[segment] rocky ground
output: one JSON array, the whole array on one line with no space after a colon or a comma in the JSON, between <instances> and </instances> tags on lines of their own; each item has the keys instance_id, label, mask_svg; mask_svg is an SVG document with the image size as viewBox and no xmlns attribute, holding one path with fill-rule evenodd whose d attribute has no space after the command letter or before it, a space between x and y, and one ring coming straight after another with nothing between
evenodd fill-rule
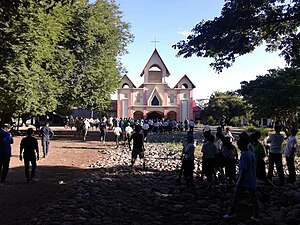
<instances>
[{"instance_id":1,"label":"rocky ground","mask_svg":"<svg viewBox=\"0 0 300 225\"><path fill-rule=\"evenodd\" d=\"M181 147L178 143L182 140L183 134L159 134L150 136L146 145L146 171L142 170L138 159L136 164L137 170L132 175L129 171L130 159L130 150L126 147L114 148L114 142L109 142L105 145L89 140L84 143L71 142L77 144L76 151L92 150L95 161L90 163L85 154L82 155L81 169L79 174L70 176L70 168L78 166L79 160L67 161L70 165L65 172L69 175L57 180L60 187L48 188L50 193L53 188L56 194L43 196L48 201L43 201L41 205L33 210L10 221L6 220L4 224L29 224L40 225L52 224L62 225L85 224L128 224L132 225L147 224L199 224L216 225L239 224L296 225L300 225L300 185L299 181L294 185L287 185L277 188L260 184L258 190L261 221L257 223L250 220L251 212L251 205L248 201L249 197L246 193L239 206L239 217L225 222L222 217L227 211L233 197L234 185L223 183L215 183L210 186L206 182L199 179L200 167L200 158L197 156L195 172L195 187L188 187L176 183ZM39 181L29 186L23 185L26 189L43 189L43 177ZM64 140L54 140L58 146L56 154L60 154L59 149L66 149ZM67 154L72 155L73 146L63 157L67 158ZM197 132L196 139L201 142L201 134ZM199 157L200 146L196 150ZM62 168L58 174L64 173ZM0 219L5 217L2 212Z\"/></svg>"}]
</instances>

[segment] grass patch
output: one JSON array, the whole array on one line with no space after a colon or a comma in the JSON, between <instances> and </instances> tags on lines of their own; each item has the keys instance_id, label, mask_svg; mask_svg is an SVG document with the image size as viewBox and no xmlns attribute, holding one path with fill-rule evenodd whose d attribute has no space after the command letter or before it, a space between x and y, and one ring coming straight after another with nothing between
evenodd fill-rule
<instances>
[{"instance_id":1,"label":"grass patch","mask_svg":"<svg viewBox=\"0 0 300 225\"><path fill-rule=\"evenodd\" d=\"M172 142L170 143L166 143L166 147L172 149L182 149L182 143L178 142Z\"/></svg>"}]
</instances>

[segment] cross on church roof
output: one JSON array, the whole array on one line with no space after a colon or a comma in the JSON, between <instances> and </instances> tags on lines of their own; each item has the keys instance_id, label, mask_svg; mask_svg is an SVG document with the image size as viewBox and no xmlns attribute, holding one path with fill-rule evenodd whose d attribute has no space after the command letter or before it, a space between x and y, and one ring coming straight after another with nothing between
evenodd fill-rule
<instances>
[{"instance_id":1,"label":"cross on church roof","mask_svg":"<svg viewBox=\"0 0 300 225\"><path fill-rule=\"evenodd\" d=\"M156 36L154 40L155 41L150 41L153 42L154 42L155 46L156 49L156 43L160 42L156 39Z\"/></svg>"}]
</instances>

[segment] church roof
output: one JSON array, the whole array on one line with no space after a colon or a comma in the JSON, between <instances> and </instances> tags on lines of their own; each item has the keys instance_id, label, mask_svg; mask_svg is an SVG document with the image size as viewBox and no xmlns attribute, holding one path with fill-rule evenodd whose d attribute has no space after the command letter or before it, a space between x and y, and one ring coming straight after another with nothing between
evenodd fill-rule
<instances>
[{"instance_id":1,"label":"church roof","mask_svg":"<svg viewBox=\"0 0 300 225\"><path fill-rule=\"evenodd\" d=\"M129 77L126 75L124 75L121 80L122 80L123 83L125 83L129 82L132 86L133 88L137 88L136 87Z\"/></svg>"},{"instance_id":2,"label":"church roof","mask_svg":"<svg viewBox=\"0 0 300 225\"><path fill-rule=\"evenodd\" d=\"M156 48L155 49L152 54L145 66L142 71L140 75L142 78L143 74L144 76L145 70L147 66L155 55L157 55L159 58L164 67L165 67L166 71L166 76L169 77L170 73L167 68L165 64L159 54Z\"/></svg>"},{"instance_id":3,"label":"church roof","mask_svg":"<svg viewBox=\"0 0 300 225\"><path fill-rule=\"evenodd\" d=\"M178 81L178 83L173 87L175 88L179 88L179 83L180 83L185 79L191 84L192 88L195 88L196 87L189 78L186 74Z\"/></svg>"}]
</instances>

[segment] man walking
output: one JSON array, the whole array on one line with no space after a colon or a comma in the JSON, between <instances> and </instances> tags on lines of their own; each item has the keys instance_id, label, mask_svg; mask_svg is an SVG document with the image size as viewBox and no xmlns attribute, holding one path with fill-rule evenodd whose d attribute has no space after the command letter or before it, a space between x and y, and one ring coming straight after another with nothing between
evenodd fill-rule
<instances>
[{"instance_id":1,"label":"man walking","mask_svg":"<svg viewBox=\"0 0 300 225\"><path fill-rule=\"evenodd\" d=\"M6 178L9 170L9 166L11 154L11 144L13 144L13 139L10 133L9 132L11 128L10 124L6 124L2 127L4 128L0 130L0 172L1 178L0 182L3 183L6 181Z\"/></svg>"},{"instance_id":2,"label":"man walking","mask_svg":"<svg viewBox=\"0 0 300 225\"><path fill-rule=\"evenodd\" d=\"M37 165L36 161L39 160L39 153L38 142L36 138L32 136L33 134L33 129L31 128L30 127L27 131L27 136L21 140L20 147L20 155L19 157L22 162L22 152L23 154L24 161L26 180L27 178L27 183L30 183L30 181L33 181L34 176L35 178L36 169L36 165ZM32 168L31 173L31 177L29 174L29 164L31 161Z\"/></svg>"},{"instance_id":3,"label":"man walking","mask_svg":"<svg viewBox=\"0 0 300 225\"><path fill-rule=\"evenodd\" d=\"M132 155L131 164L131 172L135 171L134 170L134 164L137 158L138 155L140 159L143 166L143 169L145 169L145 165L144 150L145 150L144 145L144 136L141 132L141 128L142 129L140 125L136 125L135 127L135 131L131 136L129 140L129 143L132 139L133 141Z\"/></svg>"},{"instance_id":4,"label":"man walking","mask_svg":"<svg viewBox=\"0 0 300 225\"><path fill-rule=\"evenodd\" d=\"M54 132L49 127L49 122L47 120L46 125L41 128L40 132L42 139L43 154L43 158L45 158L49 151L49 148L50 140L54 134Z\"/></svg>"}]
</instances>

